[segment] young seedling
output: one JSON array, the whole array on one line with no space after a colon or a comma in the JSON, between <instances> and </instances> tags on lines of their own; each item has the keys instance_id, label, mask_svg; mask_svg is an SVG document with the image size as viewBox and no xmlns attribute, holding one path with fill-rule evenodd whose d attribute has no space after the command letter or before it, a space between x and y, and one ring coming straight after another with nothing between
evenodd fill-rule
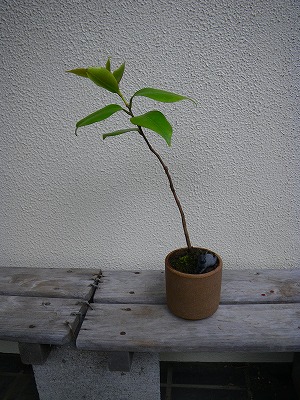
<instances>
[{"instance_id":1,"label":"young seedling","mask_svg":"<svg viewBox=\"0 0 300 400\"><path fill-rule=\"evenodd\" d=\"M125 112L129 117L130 127L103 134L103 139L119 135L130 132L136 132L142 137L149 149L156 157L163 168L169 182L170 188L181 216L182 224L183 229L187 246L190 252L192 247L187 227L185 215L178 197L168 168L157 151L153 148L145 134L143 128L149 129L160 135L170 147L173 130L171 125L163 114L157 110L153 110L141 115L135 116L133 112L133 100L141 96L149 98L153 100L165 103L171 103L185 100L189 100L195 103L191 98L163 90L146 87L135 92L128 102L125 98L120 89L120 82L123 76L125 68L125 62L117 69L111 72L111 63L109 58L106 63L105 67L96 67L80 68L67 71L81 77L87 78L97 85L118 96L122 102L122 106L118 104L110 104L96 111L77 122L75 133L76 135L78 128L103 121L118 112Z\"/></svg>"}]
</instances>

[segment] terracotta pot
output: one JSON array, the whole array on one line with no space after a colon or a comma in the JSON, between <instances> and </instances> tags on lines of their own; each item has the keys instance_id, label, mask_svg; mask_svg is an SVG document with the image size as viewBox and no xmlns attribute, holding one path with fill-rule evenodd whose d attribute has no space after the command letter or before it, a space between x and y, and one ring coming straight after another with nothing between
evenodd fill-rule
<instances>
[{"instance_id":1,"label":"terracotta pot","mask_svg":"<svg viewBox=\"0 0 300 400\"><path fill-rule=\"evenodd\" d=\"M184 319L193 320L203 319L208 317L215 313L219 305L220 299L222 271L222 261L221 257L211 250L203 249L215 255L218 260L218 265L214 270L207 273L199 274L188 274L177 271L171 266L170 261L175 255L179 255L186 252L187 248L175 250L168 254L165 260L165 269L166 289L167 305L170 311L175 315Z\"/></svg>"}]
</instances>

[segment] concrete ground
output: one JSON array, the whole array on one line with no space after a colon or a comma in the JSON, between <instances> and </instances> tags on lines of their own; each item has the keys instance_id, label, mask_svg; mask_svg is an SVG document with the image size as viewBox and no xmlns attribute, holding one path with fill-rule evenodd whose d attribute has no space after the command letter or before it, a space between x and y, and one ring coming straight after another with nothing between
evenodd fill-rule
<instances>
[{"instance_id":1,"label":"concrete ground","mask_svg":"<svg viewBox=\"0 0 300 400\"><path fill-rule=\"evenodd\" d=\"M291 378L291 363L189 363L161 362L161 400L230 400L297 400ZM0 400L39 400L32 368L21 363L19 355L0 353Z\"/></svg>"}]
</instances>

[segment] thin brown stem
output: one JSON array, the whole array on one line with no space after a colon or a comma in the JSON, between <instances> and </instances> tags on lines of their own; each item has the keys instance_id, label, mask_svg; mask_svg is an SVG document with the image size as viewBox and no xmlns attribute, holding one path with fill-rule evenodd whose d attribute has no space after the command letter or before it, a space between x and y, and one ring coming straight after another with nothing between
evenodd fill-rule
<instances>
[{"instance_id":1,"label":"thin brown stem","mask_svg":"<svg viewBox=\"0 0 300 400\"><path fill-rule=\"evenodd\" d=\"M149 149L157 158L162 166L167 177L169 182L170 188L180 213L182 221L182 224L186 241L189 251L192 247L187 228L186 220L184 212L177 194L173 184L172 178L169 172L168 168L164 162L161 157L152 146L145 135L141 127L138 127L140 135L142 136L146 143Z\"/></svg>"},{"instance_id":2,"label":"thin brown stem","mask_svg":"<svg viewBox=\"0 0 300 400\"><path fill-rule=\"evenodd\" d=\"M168 168L164 162L161 157L157 152L152 146L145 135L141 127L139 125L138 128L139 133L142 137L146 143L150 151L155 155L162 166L167 177L169 182L170 188L176 203L181 216L182 224L185 237L187 246L190 251L192 247L187 227L185 215L181 204L173 184L172 178L169 172ZM132 98L129 104L127 103L121 93L119 93L120 96L128 109L127 113L133 117L134 115L131 108L132 104Z\"/></svg>"}]
</instances>

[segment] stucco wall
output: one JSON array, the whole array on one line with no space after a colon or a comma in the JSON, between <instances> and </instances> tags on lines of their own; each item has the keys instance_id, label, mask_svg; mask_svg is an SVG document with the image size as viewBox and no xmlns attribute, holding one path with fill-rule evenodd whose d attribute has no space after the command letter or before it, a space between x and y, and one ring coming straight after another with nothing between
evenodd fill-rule
<instances>
[{"instance_id":1,"label":"stucco wall","mask_svg":"<svg viewBox=\"0 0 300 400\"><path fill-rule=\"evenodd\" d=\"M1 102L0 183L0 265L7 266L134 268L162 268L165 254L172 249L185 245L179 215L160 166L139 137L133 133L102 141L100 133L126 126L116 115L104 123L79 130L77 138L74 134L75 121L117 99L86 80L63 73L67 69L103 64L110 55L115 67L126 60L126 69L122 88L128 98L137 89L147 86L162 88L191 96L198 101L198 106L185 102L164 106L149 100L142 101L135 113L155 108L162 109L174 126L173 146L169 149L162 139L149 131L148 137L167 163L184 207L193 244L211 248L221 254L226 268L299 267L299 110L297 97L299 89L299 2L283 0L262 1L136 0L87 1L77 0L1 0Z\"/></svg>"}]
</instances>

